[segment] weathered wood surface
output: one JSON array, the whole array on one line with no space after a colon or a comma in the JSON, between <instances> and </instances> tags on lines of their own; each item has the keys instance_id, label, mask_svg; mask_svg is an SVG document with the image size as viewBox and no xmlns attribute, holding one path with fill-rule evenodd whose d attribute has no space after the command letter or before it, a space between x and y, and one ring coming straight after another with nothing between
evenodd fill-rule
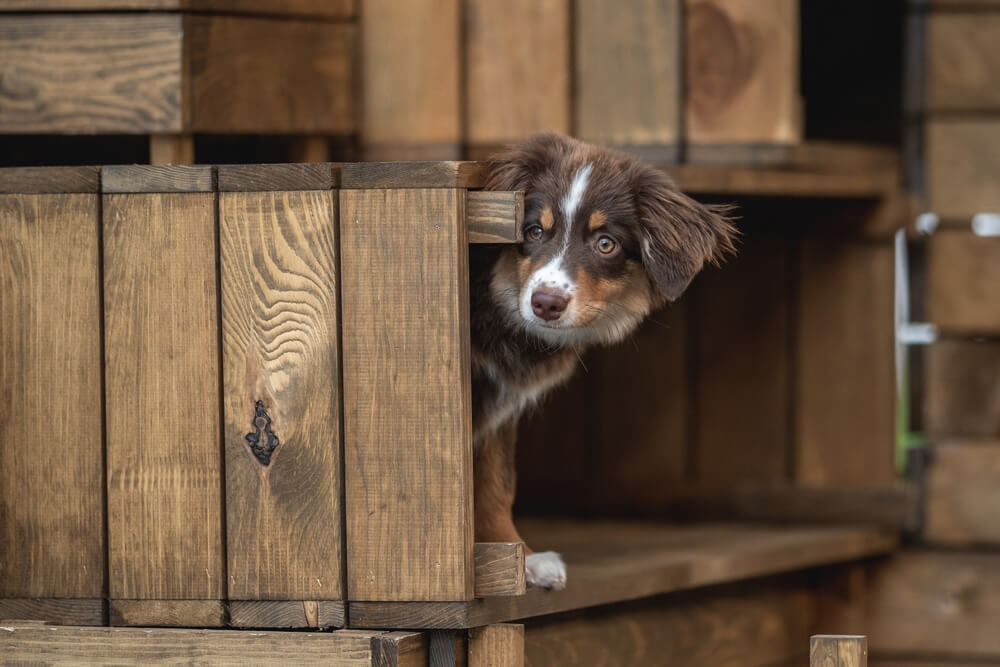
<instances>
[{"instance_id":1,"label":"weathered wood surface","mask_svg":"<svg viewBox=\"0 0 1000 667\"><path fill-rule=\"evenodd\" d=\"M226 611L222 600L110 600L109 605L109 624L115 626L154 626L199 628L222 627L226 625Z\"/></svg>"},{"instance_id":2,"label":"weathered wood surface","mask_svg":"<svg viewBox=\"0 0 1000 667\"><path fill-rule=\"evenodd\" d=\"M336 195L333 191L302 191L298 192L228 193L219 194L220 249L222 306L223 398L226 470L228 597L234 599L338 600L343 598L340 428L337 300Z\"/></svg>"},{"instance_id":3,"label":"weathered wood surface","mask_svg":"<svg viewBox=\"0 0 1000 667\"><path fill-rule=\"evenodd\" d=\"M575 69L575 132L582 140L637 150L651 158L651 150L661 151L661 161L676 151L680 136L681 86L681 0L646 0L630 3L627 10L612 0L585 0L575 5L574 65Z\"/></svg>"},{"instance_id":4,"label":"weathered wood surface","mask_svg":"<svg viewBox=\"0 0 1000 667\"><path fill-rule=\"evenodd\" d=\"M468 667L524 667L525 662L524 631L524 626L516 624L496 624L470 630L468 642Z\"/></svg>"},{"instance_id":5,"label":"weathered wood surface","mask_svg":"<svg viewBox=\"0 0 1000 667\"><path fill-rule=\"evenodd\" d=\"M56 15L9 15L0 22L0 62L4 62L4 84L0 91L0 133L36 132L131 133L177 132L183 128L182 71L182 18L175 14L135 14Z\"/></svg>"},{"instance_id":6,"label":"weathered wood surface","mask_svg":"<svg viewBox=\"0 0 1000 667\"><path fill-rule=\"evenodd\" d=\"M996 36L1000 31L1000 13L974 11L959 13L933 13L926 16L925 104L928 111L1000 111L1000 53L996 48Z\"/></svg>"},{"instance_id":7,"label":"weathered wood surface","mask_svg":"<svg viewBox=\"0 0 1000 667\"><path fill-rule=\"evenodd\" d=\"M525 552L523 543L476 543L474 547L475 597L485 597L501 595L521 595L525 593L526 587L524 565L525 567Z\"/></svg>"},{"instance_id":8,"label":"weathered wood surface","mask_svg":"<svg viewBox=\"0 0 1000 667\"><path fill-rule=\"evenodd\" d=\"M500 3L489 0L466 0L465 12L466 64L465 70L466 142L481 146L497 146L542 130L570 131L570 4L568 0L516 0Z\"/></svg>"},{"instance_id":9,"label":"weathered wood surface","mask_svg":"<svg viewBox=\"0 0 1000 667\"><path fill-rule=\"evenodd\" d=\"M337 601L257 600L231 600L228 605L228 625L235 627L258 628L338 628L346 625L345 603Z\"/></svg>"},{"instance_id":10,"label":"weathered wood surface","mask_svg":"<svg viewBox=\"0 0 1000 667\"><path fill-rule=\"evenodd\" d=\"M0 194L72 193L89 193L98 192L100 188L100 169L96 167L80 166L82 167L18 167L0 168Z\"/></svg>"},{"instance_id":11,"label":"weathered wood surface","mask_svg":"<svg viewBox=\"0 0 1000 667\"><path fill-rule=\"evenodd\" d=\"M863 636L851 635L813 635L810 639L810 667L867 667L868 661L867 638Z\"/></svg>"},{"instance_id":12,"label":"weathered wood surface","mask_svg":"<svg viewBox=\"0 0 1000 667\"><path fill-rule=\"evenodd\" d=\"M524 596L490 598L465 602L402 603L398 602L349 602L350 623L359 627L430 628L458 628L479 626L599 605L858 559L893 550L897 540L890 533L871 528L790 528L722 525L676 526L647 522L571 521L520 521L519 527L528 544L561 552L568 566L568 585L566 591L554 592L531 588Z\"/></svg>"},{"instance_id":13,"label":"weathered wood surface","mask_svg":"<svg viewBox=\"0 0 1000 667\"><path fill-rule=\"evenodd\" d=\"M1000 237L979 237L967 230L943 229L932 235L927 241L927 318L945 332L963 334L1000 334Z\"/></svg>"},{"instance_id":14,"label":"weathered wood surface","mask_svg":"<svg viewBox=\"0 0 1000 667\"><path fill-rule=\"evenodd\" d=\"M339 18L348 18L356 13L356 0L6 0L0 7L0 11L139 10L186 10L249 13L305 15Z\"/></svg>"},{"instance_id":15,"label":"weathered wood surface","mask_svg":"<svg viewBox=\"0 0 1000 667\"><path fill-rule=\"evenodd\" d=\"M223 567L221 443L216 277L215 195L210 193L108 194L103 197L106 376L106 428L110 594L111 599L210 600L224 597Z\"/></svg>"},{"instance_id":16,"label":"weathered wood surface","mask_svg":"<svg viewBox=\"0 0 1000 667\"><path fill-rule=\"evenodd\" d=\"M942 340L928 346L926 356L926 375L924 408L925 428L934 436L953 437L957 436L972 437L1000 438L1000 341L977 342L960 340Z\"/></svg>"},{"instance_id":17,"label":"weathered wood surface","mask_svg":"<svg viewBox=\"0 0 1000 667\"><path fill-rule=\"evenodd\" d=\"M464 191L447 189L341 190L341 231L342 321L348 589L351 600L467 600L473 597L472 467L468 277Z\"/></svg>"},{"instance_id":18,"label":"weathered wood surface","mask_svg":"<svg viewBox=\"0 0 1000 667\"><path fill-rule=\"evenodd\" d=\"M372 637L372 667L429 667L429 642L427 633L403 632L386 632ZM456 663L456 667L460 667L461 663Z\"/></svg>"},{"instance_id":19,"label":"weathered wood surface","mask_svg":"<svg viewBox=\"0 0 1000 667\"><path fill-rule=\"evenodd\" d=\"M466 216L469 243L516 243L523 240L524 192L494 192L478 191L467 193Z\"/></svg>"},{"instance_id":20,"label":"weathered wood surface","mask_svg":"<svg viewBox=\"0 0 1000 667\"><path fill-rule=\"evenodd\" d=\"M1000 544L1000 518L996 515L1000 504L1000 440L947 440L933 447L926 480L926 524L923 538L932 543L955 545Z\"/></svg>"},{"instance_id":21,"label":"weathered wood surface","mask_svg":"<svg viewBox=\"0 0 1000 667\"><path fill-rule=\"evenodd\" d=\"M110 165L102 168L101 177L102 193L157 193L180 192L212 192L215 188L214 167L206 165Z\"/></svg>"},{"instance_id":22,"label":"weathered wood surface","mask_svg":"<svg viewBox=\"0 0 1000 667\"><path fill-rule=\"evenodd\" d=\"M996 187L995 174L1000 173L1000 119L982 116L969 118L936 118L925 123L925 177L929 209L944 218L953 219L966 223L971 216L980 212L1000 212L1000 188Z\"/></svg>"},{"instance_id":23,"label":"weathered wood surface","mask_svg":"<svg viewBox=\"0 0 1000 667\"><path fill-rule=\"evenodd\" d=\"M378 188L481 188L486 180L487 172L487 165L481 162L455 161L422 161L404 162L376 162L346 163L341 166L341 187L345 189Z\"/></svg>"},{"instance_id":24,"label":"weathered wood surface","mask_svg":"<svg viewBox=\"0 0 1000 667\"><path fill-rule=\"evenodd\" d=\"M98 626L106 624L105 613L105 600L101 598L35 598L31 599L4 597L0 599L0 622L5 623L13 620L28 621L36 621L61 625Z\"/></svg>"},{"instance_id":25,"label":"weathered wood surface","mask_svg":"<svg viewBox=\"0 0 1000 667\"><path fill-rule=\"evenodd\" d=\"M461 0L411 0L407 2L392 0L363 0L361 16L361 51L362 85L360 139L365 160L417 159L455 159L459 155L462 136L460 73L462 59Z\"/></svg>"},{"instance_id":26,"label":"weathered wood surface","mask_svg":"<svg viewBox=\"0 0 1000 667\"><path fill-rule=\"evenodd\" d=\"M284 164L223 165L217 167L218 188L220 192L246 192L328 190L334 187L334 173L335 165L328 163L290 163Z\"/></svg>"},{"instance_id":27,"label":"weathered wood surface","mask_svg":"<svg viewBox=\"0 0 1000 667\"><path fill-rule=\"evenodd\" d=\"M0 598L101 598L105 593L105 528L103 519L102 410L101 381L99 203L97 194L5 195L0 195L0 439L3 443L3 464L0 468Z\"/></svg>"}]
</instances>

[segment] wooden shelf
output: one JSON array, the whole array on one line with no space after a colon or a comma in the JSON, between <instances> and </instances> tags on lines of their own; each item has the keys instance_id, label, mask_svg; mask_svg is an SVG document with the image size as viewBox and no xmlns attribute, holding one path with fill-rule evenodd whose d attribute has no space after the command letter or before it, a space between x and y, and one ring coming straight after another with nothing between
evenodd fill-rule
<instances>
[{"instance_id":1,"label":"wooden shelf","mask_svg":"<svg viewBox=\"0 0 1000 667\"><path fill-rule=\"evenodd\" d=\"M518 524L527 542L540 549L559 550L568 564L568 588L559 592L531 589L523 596L480 599L467 602L350 602L348 619L352 627L408 629L443 629L468 628L606 604L655 595L850 561L889 552L897 546L897 538L890 532L870 527L784 527L753 524L715 524L675 525L651 522L548 520L523 520Z\"/></svg>"}]
</instances>

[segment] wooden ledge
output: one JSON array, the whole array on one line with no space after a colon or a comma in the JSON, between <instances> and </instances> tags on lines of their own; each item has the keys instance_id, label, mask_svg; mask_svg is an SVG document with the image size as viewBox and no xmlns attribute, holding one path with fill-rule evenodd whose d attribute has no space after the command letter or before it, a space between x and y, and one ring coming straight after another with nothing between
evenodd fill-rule
<instances>
[{"instance_id":1,"label":"wooden ledge","mask_svg":"<svg viewBox=\"0 0 1000 667\"><path fill-rule=\"evenodd\" d=\"M899 541L892 533L871 527L838 527L792 528L742 524L676 525L648 522L600 522L536 520L518 523L529 544L560 552L568 564L568 588L559 592L531 589L521 597L497 597L464 602L349 602L349 620L352 627L442 629L469 628L588 607L855 560L892 551Z\"/></svg>"},{"instance_id":2,"label":"wooden ledge","mask_svg":"<svg viewBox=\"0 0 1000 667\"><path fill-rule=\"evenodd\" d=\"M474 548L475 594L477 598L496 596L524 595L526 591L525 568L525 552L523 543L475 543Z\"/></svg>"},{"instance_id":3,"label":"wooden ledge","mask_svg":"<svg viewBox=\"0 0 1000 667\"><path fill-rule=\"evenodd\" d=\"M486 164L478 162L448 161L437 162L377 162L345 163L341 165L341 188L346 189L389 189L412 188L482 188L486 177Z\"/></svg>"},{"instance_id":4,"label":"wooden ledge","mask_svg":"<svg viewBox=\"0 0 1000 667\"><path fill-rule=\"evenodd\" d=\"M100 188L100 169L96 167L10 167L0 168L0 194L38 194L61 193L98 193Z\"/></svg>"},{"instance_id":5,"label":"wooden ledge","mask_svg":"<svg viewBox=\"0 0 1000 667\"><path fill-rule=\"evenodd\" d=\"M340 170L338 165L331 163L284 163L280 164L218 165L218 188L220 192L298 191L306 190L328 190L336 186L335 177L339 179Z\"/></svg>"},{"instance_id":6,"label":"wooden ledge","mask_svg":"<svg viewBox=\"0 0 1000 667\"><path fill-rule=\"evenodd\" d=\"M102 193L169 193L192 192L211 192L215 190L215 172L214 167L207 165L113 165L102 168Z\"/></svg>"}]
</instances>

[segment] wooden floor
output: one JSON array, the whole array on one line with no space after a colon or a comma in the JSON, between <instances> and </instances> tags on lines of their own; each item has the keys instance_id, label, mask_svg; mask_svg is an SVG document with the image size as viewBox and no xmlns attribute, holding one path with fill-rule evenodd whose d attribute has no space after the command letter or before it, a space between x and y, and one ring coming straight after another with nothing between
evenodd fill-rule
<instances>
[{"instance_id":1,"label":"wooden floor","mask_svg":"<svg viewBox=\"0 0 1000 667\"><path fill-rule=\"evenodd\" d=\"M560 551L568 565L568 588L559 592L531 589L524 596L482 599L466 602L351 602L348 608L352 627L407 629L412 628L468 628L595 606L666 593L855 560L889 552L897 546L897 539L892 533L874 527L785 527L741 524L677 525L649 522L545 520L527 520L519 523L523 537L536 549Z\"/></svg>"}]
</instances>

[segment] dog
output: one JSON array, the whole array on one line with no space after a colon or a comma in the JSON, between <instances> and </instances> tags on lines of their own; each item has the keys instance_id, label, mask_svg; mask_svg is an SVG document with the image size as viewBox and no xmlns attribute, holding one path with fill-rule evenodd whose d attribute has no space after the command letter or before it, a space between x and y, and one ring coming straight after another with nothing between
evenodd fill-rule
<instances>
[{"instance_id":1,"label":"dog","mask_svg":"<svg viewBox=\"0 0 1000 667\"><path fill-rule=\"evenodd\" d=\"M488 160L487 190L523 190L526 196L522 244L511 246L475 246L470 254L471 294L472 391L476 541L523 542L511 518L515 492L514 453L518 418L550 390L568 380L583 348L617 343L629 334L652 310L678 298L706 263L717 263L734 249L736 231L729 217L729 208L702 204L682 194L663 172L616 151L600 148L557 133L545 133L531 137ZM526 545L526 578L529 585L556 590L566 587L566 567L558 552L533 552Z\"/></svg>"}]
</instances>

